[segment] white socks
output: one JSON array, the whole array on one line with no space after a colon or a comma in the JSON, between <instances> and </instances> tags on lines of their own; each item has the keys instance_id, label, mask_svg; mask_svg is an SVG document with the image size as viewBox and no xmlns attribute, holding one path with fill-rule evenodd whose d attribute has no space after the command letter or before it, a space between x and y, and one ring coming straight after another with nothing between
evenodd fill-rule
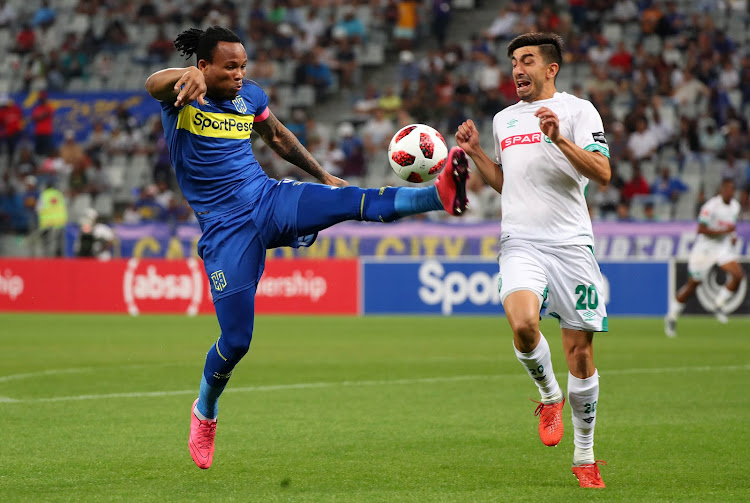
<instances>
[{"instance_id":1,"label":"white socks","mask_svg":"<svg viewBox=\"0 0 750 503\"><path fill-rule=\"evenodd\" d=\"M716 296L715 301L715 305L718 310L722 309L727 301L734 294L725 287L727 286L722 286Z\"/></svg>"},{"instance_id":2,"label":"white socks","mask_svg":"<svg viewBox=\"0 0 750 503\"><path fill-rule=\"evenodd\" d=\"M525 368L539 389L543 403L553 403L561 401L564 397L554 374L551 359L551 355L548 343L540 331L540 340L537 346L530 353L522 353L517 350L514 344L514 350L518 359Z\"/></svg>"},{"instance_id":3,"label":"white socks","mask_svg":"<svg viewBox=\"0 0 750 503\"><path fill-rule=\"evenodd\" d=\"M575 448L573 464L577 465L595 463L593 451L594 430L596 419L596 412L599 390L599 372L595 370L593 375L585 379L580 379L568 373L568 402L571 408L574 431L574 442Z\"/></svg>"},{"instance_id":4,"label":"white socks","mask_svg":"<svg viewBox=\"0 0 750 503\"><path fill-rule=\"evenodd\" d=\"M672 319L676 319L685 309L685 304L680 302L674 299L670 303L668 317Z\"/></svg>"}]
</instances>

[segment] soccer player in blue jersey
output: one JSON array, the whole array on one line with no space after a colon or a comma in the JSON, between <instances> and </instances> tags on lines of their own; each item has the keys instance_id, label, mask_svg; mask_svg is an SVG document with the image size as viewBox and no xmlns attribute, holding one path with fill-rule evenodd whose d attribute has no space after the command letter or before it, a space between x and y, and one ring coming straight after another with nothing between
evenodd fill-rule
<instances>
[{"instance_id":1,"label":"soccer player in blue jersey","mask_svg":"<svg viewBox=\"0 0 750 503\"><path fill-rule=\"evenodd\" d=\"M192 407L189 447L194 462L201 468L208 469L213 459L218 400L236 365L249 349L253 331L255 292L264 267L266 249L282 246L310 246L319 231L344 220L390 222L404 216L436 210L444 210L453 215L461 215L467 204L465 185L469 170L465 152L456 146L450 150L446 167L431 187L362 189L327 173L298 140L274 115L268 107L269 97L256 83L245 79L247 60L246 52L237 34L215 25L205 30L191 29L180 33L174 45L186 57L196 56L197 66L164 69L151 75L146 82L147 91L161 103L164 131L179 186L197 216L203 234L197 247L210 282L221 335L208 351L198 396ZM253 155L251 136L253 131L281 157L316 178L321 183L306 183L274 180L267 177Z\"/></svg>"}]
</instances>

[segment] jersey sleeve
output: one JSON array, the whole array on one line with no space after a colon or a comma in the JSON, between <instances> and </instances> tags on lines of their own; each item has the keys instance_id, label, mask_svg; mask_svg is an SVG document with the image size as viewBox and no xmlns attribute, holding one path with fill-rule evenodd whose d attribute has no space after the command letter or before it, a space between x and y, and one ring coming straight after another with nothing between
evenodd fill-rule
<instances>
[{"instance_id":1,"label":"jersey sleeve","mask_svg":"<svg viewBox=\"0 0 750 503\"><path fill-rule=\"evenodd\" d=\"M269 104L269 97L261 87L254 82L251 81L250 91L251 95L251 102L254 108L251 112L255 115L254 122L261 122L267 118L270 113Z\"/></svg>"},{"instance_id":2,"label":"jersey sleeve","mask_svg":"<svg viewBox=\"0 0 750 503\"><path fill-rule=\"evenodd\" d=\"M595 107L588 101L582 100L582 105L573 124L574 137L573 140L575 144L587 151L596 151L600 152L608 158L610 157L608 145L605 137L603 125L601 117Z\"/></svg>"},{"instance_id":3,"label":"jersey sleeve","mask_svg":"<svg viewBox=\"0 0 750 503\"><path fill-rule=\"evenodd\" d=\"M711 222L712 207L711 200L703 204L699 212L698 220L699 224L704 224L702 225L710 226Z\"/></svg>"},{"instance_id":4,"label":"jersey sleeve","mask_svg":"<svg viewBox=\"0 0 750 503\"><path fill-rule=\"evenodd\" d=\"M162 122L165 132L167 131L176 129L180 111L184 108L183 106L175 107L173 101L160 101Z\"/></svg>"}]
</instances>

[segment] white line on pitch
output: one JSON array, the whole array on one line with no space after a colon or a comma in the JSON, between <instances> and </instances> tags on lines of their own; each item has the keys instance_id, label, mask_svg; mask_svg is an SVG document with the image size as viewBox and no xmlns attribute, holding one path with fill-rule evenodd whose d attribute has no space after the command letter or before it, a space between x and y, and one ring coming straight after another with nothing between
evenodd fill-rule
<instances>
[{"instance_id":1,"label":"white line on pitch","mask_svg":"<svg viewBox=\"0 0 750 503\"><path fill-rule=\"evenodd\" d=\"M350 381L336 382L320 382L254 386L227 388L226 393L252 392L342 387L440 383L451 382L491 380L524 376L522 372L503 375L471 375L406 379ZM185 390L96 394L41 398L17 399L2 397L0 402L11 403L37 403L107 399L118 398L138 398L186 395L196 395L197 389ZM641 374L654 374L684 372L692 372L750 370L750 364L726 366L695 366L634 369L615 369L599 373L603 377L620 375Z\"/></svg>"}]
</instances>

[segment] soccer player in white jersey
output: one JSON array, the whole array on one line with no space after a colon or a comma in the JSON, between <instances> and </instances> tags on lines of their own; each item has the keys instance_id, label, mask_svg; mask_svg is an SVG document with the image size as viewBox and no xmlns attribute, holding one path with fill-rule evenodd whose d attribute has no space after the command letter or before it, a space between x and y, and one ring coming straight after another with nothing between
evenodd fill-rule
<instances>
[{"instance_id":1,"label":"soccer player in white jersey","mask_svg":"<svg viewBox=\"0 0 750 503\"><path fill-rule=\"evenodd\" d=\"M590 102L556 90L555 79L562 61L562 40L557 34L527 33L512 40L508 46L519 102L500 111L493 119L495 158L490 158L480 146L478 130L470 119L460 125L456 133L457 143L471 158L484 178L502 197L502 223L499 258L500 276L500 294L513 335L515 354L539 389L541 401L535 412L540 417L539 434L544 445L558 445L563 435L562 411L566 396L554 376L549 345L539 329L541 307L560 322L563 347L568 367L567 398L572 411L574 434L573 471L582 487L604 488L593 448L593 442L599 390L599 378L593 359L593 333L608 331L606 311L602 297L603 279L593 252L593 231L584 196L585 186L592 181L606 186L611 176L608 148L600 115Z\"/></svg>"},{"instance_id":2,"label":"soccer player in white jersey","mask_svg":"<svg viewBox=\"0 0 750 503\"><path fill-rule=\"evenodd\" d=\"M694 293L712 267L716 264L728 274L728 278L717 294L714 303L714 312L720 323L726 323L728 319L724 309L726 303L738 289L744 277L744 272L737 260L738 256L734 249L736 241L735 229L740 210L740 204L734 197L735 187L734 178L724 178L720 184L719 194L708 200L701 208L699 215L697 237L690 254L688 262L688 281L679 290L670 304L669 311L665 319L665 334L670 337L676 336L676 325L677 319L684 309L686 302Z\"/></svg>"}]
</instances>

